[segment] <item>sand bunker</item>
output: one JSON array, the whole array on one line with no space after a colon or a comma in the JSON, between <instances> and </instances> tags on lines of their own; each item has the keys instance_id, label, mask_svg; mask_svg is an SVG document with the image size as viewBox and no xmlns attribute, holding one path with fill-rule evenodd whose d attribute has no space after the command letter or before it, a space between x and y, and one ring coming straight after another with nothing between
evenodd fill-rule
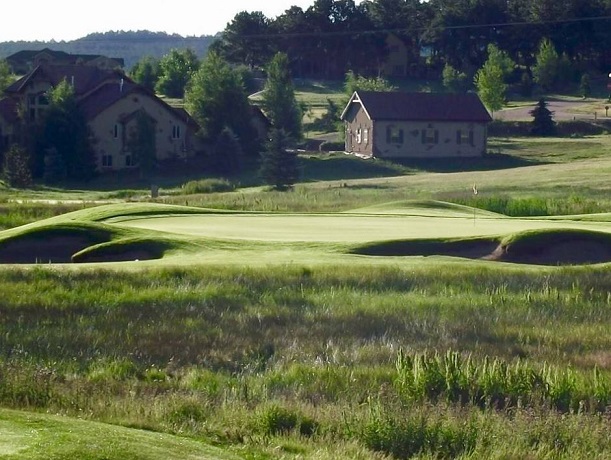
<instances>
[{"instance_id":1,"label":"sand bunker","mask_svg":"<svg viewBox=\"0 0 611 460\"><path fill-rule=\"evenodd\" d=\"M368 245L352 252L356 254L374 256L447 256L512 263L555 266L560 265L580 265L606 263L611 262L611 238L580 232L567 231L566 233L556 233L542 236L535 244L531 241L526 244L520 240L514 244L500 244L496 241L486 239L440 242L412 241L408 240Z\"/></svg>"},{"instance_id":2,"label":"sand bunker","mask_svg":"<svg viewBox=\"0 0 611 460\"><path fill-rule=\"evenodd\" d=\"M156 248L147 249L142 247L136 248L128 246L106 247L104 251L91 251L75 257L74 256L94 244L91 240L83 236L51 236L47 238L38 238L28 237L0 243L0 264L37 264L60 263L109 262L114 262L157 259L163 257L163 251Z\"/></svg>"}]
</instances>

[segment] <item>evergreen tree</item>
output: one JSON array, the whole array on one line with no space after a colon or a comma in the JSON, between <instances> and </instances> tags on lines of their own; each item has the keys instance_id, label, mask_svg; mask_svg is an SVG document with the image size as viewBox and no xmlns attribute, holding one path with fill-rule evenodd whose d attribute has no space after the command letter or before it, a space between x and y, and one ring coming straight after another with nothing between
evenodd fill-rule
<instances>
[{"instance_id":1,"label":"evergreen tree","mask_svg":"<svg viewBox=\"0 0 611 460\"><path fill-rule=\"evenodd\" d=\"M260 171L260 175L266 184L273 186L277 190L286 190L291 188L298 179L298 166L297 157L296 152L287 148L289 144L289 138L285 132L274 128L270 132L270 137L261 156Z\"/></svg>"},{"instance_id":2,"label":"evergreen tree","mask_svg":"<svg viewBox=\"0 0 611 460\"><path fill-rule=\"evenodd\" d=\"M293 140L300 140L302 137L302 112L297 102L293 85L290 75L288 58L286 54L282 53L277 53L272 59L266 68L267 72L267 80L263 92L263 107L272 125L276 128L285 131Z\"/></svg>"},{"instance_id":3,"label":"evergreen tree","mask_svg":"<svg viewBox=\"0 0 611 460\"><path fill-rule=\"evenodd\" d=\"M542 97L535 107L530 113L533 117L531 124L531 134L541 136L550 136L556 134L556 124L553 118L553 114L547 107L547 103Z\"/></svg>"},{"instance_id":4,"label":"evergreen tree","mask_svg":"<svg viewBox=\"0 0 611 460\"><path fill-rule=\"evenodd\" d=\"M32 175L29 163L30 163L30 156L26 150L17 144L13 144L5 154L4 158L3 171L5 180L10 187L23 188L30 186L32 183Z\"/></svg>"},{"instance_id":5,"label":"evergreen tree","mask_svg":"<svg viewBox=\"0 0 611 460\"><path fill-rule=\"evenodd\" d=\"M212 150L211 166L213 170L222 174L235 174L241 170L242 162L242 149L238 138L229 127L225 127L221 132Z\"/></svg>"}]
</instances>

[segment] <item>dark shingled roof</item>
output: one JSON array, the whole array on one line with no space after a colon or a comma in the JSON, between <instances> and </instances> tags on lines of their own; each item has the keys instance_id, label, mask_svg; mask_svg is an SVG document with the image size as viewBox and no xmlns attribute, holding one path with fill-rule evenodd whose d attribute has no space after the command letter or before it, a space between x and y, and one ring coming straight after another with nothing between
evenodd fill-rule
<instances>
[{"instance_id":1,"label":"dark shingled roof","mask_svg":"<svg viewBox=\"0 0 611 460\"><path fill-rule=\"evenodd\" d=\"M440 93L376 92L366 91L358 91L352 96L349 105L360 102L367 113L372 120L400 121L417 121L488 122L492 120L490 115L477 95L473 93L460 94ZM342 115L342 119L347 112L348 106Z\"/></svg>"},{"instance_id":2,"label":"dark shingled roof","mask_svg":"<svg viewBox=\"0 0 611 460\"><path fill-rule=\"evenodd\" d=\"M38 75L40 75L54 87L58 85L61 81L65 79L70 83L74 82L74 89L77 96L85 94L110 78L114 78L118 80L125 77L121 75L118 71L103 70L93 66L67 65L40 65L34 70L18 80L6 89L6 93L19 93L24 86Z\"/></svg>"}]
</instances>

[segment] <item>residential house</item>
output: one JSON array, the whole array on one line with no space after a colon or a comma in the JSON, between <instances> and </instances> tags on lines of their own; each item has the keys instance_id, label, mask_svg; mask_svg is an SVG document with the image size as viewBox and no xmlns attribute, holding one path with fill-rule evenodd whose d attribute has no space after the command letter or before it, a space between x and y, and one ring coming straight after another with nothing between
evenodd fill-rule
<instances>
[{"instance_id":1,"label":"residential house","mask_svg":"<svg viewBox=\"0 0 611 460\"><path fill-rule=\"evenodd\" d=\"M40 50L23 50L6 57L6 61L14 74L19 75L23 75L31 71L40 65L46 64L57 65L85 65L107 70L124 68L124 60L121 58L110 58L102 55L80 54L72 54L61 51L52 50L48 48Z\"/></svg>"},{"instance_id":2,"label":"residential house","mask_svg":"<svg viewBox=\"0 0 611 460\"><path fill-rule=\"evenodd\" d=\"M5 144L10 142L17 130L18 110L30 121L38 119L49 104L47 92L65 79L73 86L78 104L89 125L97 169L101 172L136 167L135 161L129 150L130 133L136 129L137 114L144 113L154 122L156 134L155 143L157 160L174 159L184 159L194 156L200 148L199 140L196 134L199 129L198 125L186 111L172 107L147 89L136 83L119 71L102 69L96 66L70 65L42 65L38 66L5 90L6 99L0 100L0 127Z\"/></svg>"},{"instance_id":3,"label":"residential house","mask_svg":"<svg viewBox=\"0 0 611 460\"><path fill-rule=\"evenodd\" d=\"M357 91L352 95L341 116L345 126L345 151L367 157L392 158L420 158L471 157L483 155L487 149L487 125L492 120L490 115L476 94L381 92Z\"/></svg>"}]
</instances>

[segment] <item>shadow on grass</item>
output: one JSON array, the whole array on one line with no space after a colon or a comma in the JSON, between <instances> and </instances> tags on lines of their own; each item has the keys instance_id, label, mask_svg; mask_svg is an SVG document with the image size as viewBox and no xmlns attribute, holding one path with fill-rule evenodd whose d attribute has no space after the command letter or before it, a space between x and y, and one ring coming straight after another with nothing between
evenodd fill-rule
<instances>
[{"instance_id":1,"label":"shadow on grass","mask_svg":"<svg viewBox=\"0 0 611 460\"><path fill-rule=\"evenodd\" d=\"M444 172L487 171L509 169L544 164L545 162L531 160L500 153L494 153L485 155L481 157L463 158L416 159L398 159L393 161L398 165L413 170L431 172Z\"/></svg>"},{"instance_id":2,"label":"shadow on grass","mask_svg":"<svg viewBox=\"0 0 611 460\"><path fill-rule=\"evenodd\" d=\"M327 155L322 155L302 156L299 160L299 164L301 175L301 180L307 182L314 181L355 179L407 175L411 172L409 169L399 164L384 160L361 159L354 156L342 154L331 154Z\"/></svg>"}]
</instances>

